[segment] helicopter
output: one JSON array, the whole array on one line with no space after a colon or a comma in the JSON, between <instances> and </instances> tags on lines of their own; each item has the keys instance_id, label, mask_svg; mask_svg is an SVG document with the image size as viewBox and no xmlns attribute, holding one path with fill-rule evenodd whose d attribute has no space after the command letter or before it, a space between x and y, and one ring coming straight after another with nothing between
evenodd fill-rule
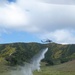
<instances>
[{"instance_id":1,"label":"helicopter","mask_svg":"<svg viewBox=\"0 0 75 75\"><path fill-rule=\"evenodd\" d=\"M48 39L45 39L40 41L43 43L52 43L52 40Z\"/></svg>"}]
</instances>

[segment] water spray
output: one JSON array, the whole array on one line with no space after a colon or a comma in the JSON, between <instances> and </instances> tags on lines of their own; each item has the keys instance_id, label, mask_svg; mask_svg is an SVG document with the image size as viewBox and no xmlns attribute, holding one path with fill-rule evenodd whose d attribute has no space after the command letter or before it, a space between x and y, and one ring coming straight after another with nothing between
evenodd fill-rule
<instances>
[{"instance_id":1,"label":"water spray","mask_svg":"<svg viewBox=\"0 0 75 75\"><path fill-rule=\"evenodd\" d=\"M34 56L30 61L29 63L25 63L24 67L20 67L22 68L19 70L17 70L11 73L13 75L33 75L33 71L38 70L39 72L40 68L40 63L43 58L44 60L45 54L48 50L48 48L47 48L45 49L44 49L40 51L39 52L39 53Z\"/></svg>"}]
</instances>

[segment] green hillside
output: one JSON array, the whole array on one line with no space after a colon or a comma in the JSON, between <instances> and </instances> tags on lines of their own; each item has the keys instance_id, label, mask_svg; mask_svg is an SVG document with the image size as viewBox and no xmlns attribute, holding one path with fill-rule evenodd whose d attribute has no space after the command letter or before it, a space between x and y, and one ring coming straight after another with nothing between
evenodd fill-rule
<instances>
[{"instance_id":1,"label":"green hillside","mask_svg":"<svg viewBox=\"0 0 75 75\"><path fill-rule=\"evenodd\" d=\"M70 61L66 63L58 65L50 66L45 66L43 62L42 64L41 69L39 72L37 71L34 72L34 75L75 75L75 60L71 61ZM0 75L11 75L10 70L5 71L7 72L0 72Z\"/></svg>"},{"instance_id":2,"label":"green hillside","mask_svg":"<svg viewBox=\"0 0 75 75\"><path fill-rule=\"evenodd\" d=\"M63 63L71 60L75 59L75 45L73 44L68 45L64 45L53 43L44 44L38 43L11 43L9 44L1 44L0 47L0 63L3 62L7 64L8 65L14 66L17 65L23 65L24 62L28 62L38 51L39 53L39 49L40 50L47 47L49 48L48 52L47 52L44 60L42 60L48 64L45 65L51 65Z\"/></svg>"},{"instance_id":3,"label":"green hillside","mask_svg":"<svg viewBox=\"0 0 75 75\"><path fill-rule=\"evenodd\" d=\"M13 65L15 67L19 65L21 65L21 67L24 63L25 62L29 62L30 59L37 53L42 49L46 48L47 46L49 50L48 51L45 56L45 59L41 61L43 62L41 69L42 67L42 71L40 72L35 72L35 75L51 75L49 74L54 75L75 75L75 71L74 73L75 67L75 63L74 65L75 61L74 62L75 58L75 44L64 45L53 43L44 44L38 43L12 43L8 44L0 44L0 75L9 75L11 74L7 74L5 73L9 73L10 70L13 69ZM68 63L65 63L66 62ZM57 64L59 65L56 65Z\"/></svg>"},{"instance_id":4,"label":"green hillside","mask_svg":"<svg viewBox=\"0 0 75 75\"><path fill-rule=\"evenodd\" d=\"M41 71L39 72L35 71L34 74L35 75L75 75L75 60L71 61L70 61L66 63L58 65L50 66L43 66L41 67Z\"/></svg>"}]
</instances>

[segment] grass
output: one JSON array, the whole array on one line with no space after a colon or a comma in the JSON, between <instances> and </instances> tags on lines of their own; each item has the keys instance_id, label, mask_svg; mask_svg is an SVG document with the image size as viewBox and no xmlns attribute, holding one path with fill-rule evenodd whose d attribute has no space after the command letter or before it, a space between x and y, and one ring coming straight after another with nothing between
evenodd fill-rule
<instances>
[{"instance_id":1,"label":"grass","mask_svg":"<svg viewBox=\"0 0 75 75\"><path fill-rule=\"evenodd\" d=\"M34 74L35 75L75 75L75 72L73 71L66 71L58 70L55 66L53 67L47 67L41 68L43 69L39 72L36 71Z\"/></svg>"},{"instance_id":2,"label":"grass","mask_svg":"<svg viewBox=\"0 0 75 75\"><path fill-rule=\"evenodd\" d=\"M34 73L34 75L75 75L75 60L73 61L72 61L59 65L52 66L48 66L42 65L41 67L41 71L37 72L36 70ZM4 66L3 65L3 69L2 68L2 66L0 66L0 75L12 75L10 74L9 73L8 69L5 69L8 67ZM2 71L4 69L4 71L1 72L1 69Z\"/></svg>"},{"instance_id":3,"label":"grass","mask_svg":"<svg viewBox=\"0 0 75 75\"><path fill-rule=\"evenodd\" d=\"M41 67L41 71L39 72L35 71L34 74L35 75L75 75L75 60L73 61L71 61L64 64L52 66L43 66Z\"/></svg>"}]
</instances>

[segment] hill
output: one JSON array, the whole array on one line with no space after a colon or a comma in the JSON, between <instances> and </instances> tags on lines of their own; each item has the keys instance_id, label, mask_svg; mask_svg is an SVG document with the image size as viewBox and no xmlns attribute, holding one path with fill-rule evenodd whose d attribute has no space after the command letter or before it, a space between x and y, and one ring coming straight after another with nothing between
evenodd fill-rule
<instances>
[{"instance_id":1,"label":"hill","mask_svg":"<svg viewBox=\"0 0 75 75\"><path fill-rule=\"evenodd\" d=\"M69 62L58 65L50 66L43 66L41 67L41 71L39 72L35 71L37 72L34 72L34 75L75 75L75 60L71 60L73 61L69 61Z\"/></svg>"},{"instance_id":2,"label":"hill","mask_svg":"<svg viewBox=\"0 0 75 75\"><path fill-rule=\"evenodd\" d=\"M75 59L75 44L64 45L60 44L52 43L45 44L37 43L12 43L8 44L0 44L0 63L2 63L2 62L8 65L14 66L12 65L16 66L14 65L23 65L24 62L28 62L37 52L40 52L38 51L44 48L48 47L49 50L48 51L46 54L46 56L44 60L42 61L46 62L46 65L51 65L63 63L68 61L73 60Z\"/></svg>"}]
</instances>

